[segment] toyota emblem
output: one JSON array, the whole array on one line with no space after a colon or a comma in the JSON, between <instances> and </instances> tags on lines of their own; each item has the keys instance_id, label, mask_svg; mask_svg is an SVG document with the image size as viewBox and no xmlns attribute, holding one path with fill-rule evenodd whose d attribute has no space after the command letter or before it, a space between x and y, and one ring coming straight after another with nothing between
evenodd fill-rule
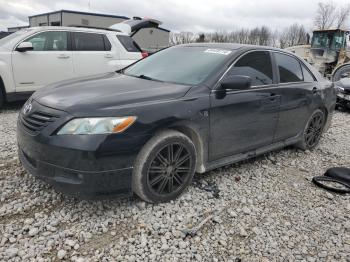
<instances>
[{"instance_id":1,"label":"toyota emblem","mask_svg":"<svg viewBox=\"0 0 350 262\"><path fill-rule=\"evenodd\" d=\"M23 113L26 114L30 113L30 112L32 109L32 105L33 104L29 103L25 105L23 109Z\"/></svg>"}]
</instances>

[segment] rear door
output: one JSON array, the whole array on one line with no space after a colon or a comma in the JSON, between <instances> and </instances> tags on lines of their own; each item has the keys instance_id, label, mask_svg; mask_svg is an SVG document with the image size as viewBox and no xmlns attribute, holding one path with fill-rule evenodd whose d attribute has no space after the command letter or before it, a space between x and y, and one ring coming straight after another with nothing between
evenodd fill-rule
<instances>
[{"instance_id":1,"label":"rear door","mask_svg":"<svg viewBox=\"0 0 350 262\"><path fill-rule=\"evenodd\" d=\"M101 33L79 32L72 32L73 61L75 74L77 77L81 76L85 76L97 74L102 73L113 72L119 69L117 63L119 59L119 55L117 51L115 46L113 46L108 38L105 34Z\"/></svg>"},{"instance_id":2,"label":"rear door","mask_svg":"<svg viewBox=\"0 0 350 262\"><path fill-rule=\"evenodd\" d=\"M209 156L210 160L215 160L226 156L230 156L235 154L248 152L272 143L274 134L276 127L280 102L280 96L275 94L275 83L270 51L252 51L240 57L229 70L225 76L234 75L238 75L249 76L252 80L252 87L247 90L237 90L227 91L225 97L218 97L214 91L211 95L210 124L210 143L209 141L210 152Z\"/></svg>"},{"instance_id":3,"label":"rear door","mask_svg":"<svg viewBox=\"0 0 350 262\"><path fill-rule=\"evenodd\" d=\"M295 57L285 53L273 52L277 68L277 72L279 76L279 84L277 89L276 87L276 93L281 96L281 104L278 123L275 138L276 142L297 136L304 129L306 122L309 117L313 107L314 96L318 96L317 84L316 80L310 71Z\"/></svg>"},{"instance_id":4,"label":"rear door","mask_svg":"<svg viewBox=\"0 0 350 262\"><path fill-rule=\"evenodd\" d=\"M16 88L16 92L34 91L48 84L74 77L72 57L72 52L69 47L69 33L65 31L46 31L38 33L23 40L22 42L31 42L34 48L32 51L20 52L14 50L12 54L12 65Z\"/></svg>"}]
</instances>

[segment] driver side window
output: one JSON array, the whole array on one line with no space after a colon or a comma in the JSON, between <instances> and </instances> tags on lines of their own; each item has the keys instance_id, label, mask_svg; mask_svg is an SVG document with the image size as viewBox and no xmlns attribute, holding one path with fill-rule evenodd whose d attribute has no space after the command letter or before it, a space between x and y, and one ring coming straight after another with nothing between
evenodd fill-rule
<instances>
[{"instance_id":1,"label":"driver side window","mask_svg":"<svg viewBox=\"0 0 350 262\"><path fill-rule=\"evenodd\" d=\"M254 51L247 54L240 58L228 72L227 76L237 75L248 76L251 78L251 86L259 86L268 85L273 83L273 75L271 59L269 51Z\"/></svg>"},{"instance_id":2,"label":"driver side window","mask_svg":"<svg viewBox=\"0 0 350 262\"><path fill-rule=\"evenodd\" d=\"M67 32L57 31L51 31L49 32L43 32L35 35L24 41L27 42L31 42L33 46L33 51L65 51L67 50L68 36Z\"/></svg>"}]
</instances>

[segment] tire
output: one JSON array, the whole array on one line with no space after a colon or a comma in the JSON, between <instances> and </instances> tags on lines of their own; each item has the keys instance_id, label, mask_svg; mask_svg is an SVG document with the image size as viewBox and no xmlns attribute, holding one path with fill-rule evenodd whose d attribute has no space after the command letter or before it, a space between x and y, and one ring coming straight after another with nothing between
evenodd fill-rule
<instances>
[{"instance_id":1,"label":"tire","mask_svg":"<svg viewBox=\"0 0 350 262\"><path fill-rule=\"evenodd\" d=\"M147 202L153 203L170 201L181 195L191 182L195 172L196 160L196 150L194 145L188 137L178 131L166 130L156 135L146 143L139 153L136 159L133 172L132 184L133 192L143 200Z\"/></svg>"},{"instance_id":2,"label":"tire","mask_svg":"<svg viewBox=\"0 0 350 262\"><path fill-rule=\"evenodd\" d=\"M318 109L310 116L310 117L303 131L303 135L301 141L298 142L295 146L303 150L311 150L315 148L318 144L324 130L324 128L326 120L325 114L322 110Z\"/></svg>"},{"instance_id":3,"label":"tire","mask_svg":"<svg viewBox=\"0 0 350 262\"><path fill-rule=\"evenodd\" d=\"M346 64L348 65L344 65L338 68L334 73L332 78L333 82L336 82L342 79L342 75L347 74L347 78L350 78L350 64Z\"/></svg>"},{"instance_id":4,"label":"tire","mask_svg":"<svg viewBox=\"0 0 350 262\"><path fill-rule=\"evenodd\" d=\"M0 110L4 108L3 107L5 102L5 97L2 89L0 86Z\"/></svg>"}]
</instances>

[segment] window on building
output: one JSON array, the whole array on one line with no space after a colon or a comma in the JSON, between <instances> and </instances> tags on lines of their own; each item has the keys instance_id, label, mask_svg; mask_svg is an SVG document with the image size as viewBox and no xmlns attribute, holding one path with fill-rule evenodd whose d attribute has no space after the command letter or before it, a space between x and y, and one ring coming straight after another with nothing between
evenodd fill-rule
<instances>
[{"instance_id":1,"label":"window on building","mask_svg":"<svg viewBox=\"0 0 350 262\"><path fill-rule=\"evenodd\" d=\"M51 26L60 26L61 25L59 21L55 21L57 22L51 22Z\"/></svg>"},{"instance_id":2,"label":"window on building","mask_svg":"<svg viewBox=\"0 0 350 262\"><path fill-rule=\"evenodd\" d=\"M75 51L105 51L105 46L104 39L102 34L86 33L75 32L73 35L73 42L75 49Z\"/></svg>"},{"instance_id":3,"label":"window on building","mask_svg":"<svg viewBox=\"0 0 350 262\"><path fill-rule=\"evenodd\" d=\"M301 66L299 62L295 58L288 55L283 54L279 53L275 53L276 62L278 67L280 78L280 83L296 82L303 81L303 76Z\"/></svg>"},{"instance_id":4,"label":"window on building","mask_svg":"<svg viewBox=\"0 0 350 262\"><path fill-rule=\"evenodd\" d=\"M228 72L227 75L239 75L248 76L251 78L251 82L252 86L257 86L268 85L273 83L273 74L270 53L266 51L255 51L247 54L240 58Z\"/></svg>"},{"instance_id":5,"label":"window on building","mask_svg":"<svg viewBox=\"0 0 350 262\"><path fill-rule=\"evenodd\" d=\"M39 26L45 26L49 25L45 22L46 23L39 23Z\"/></svg>"},{"instance_id":6,"label":"window on building","mask_svg":"<svg viewBox=\"0 0 350 262\"><path fill-rule=\"evenodd\" d=\"M57 31L46 31L48 32L43 32L35 35L25 40L27 42L31 42L33 46L33 51L63 51L67 50L68 36L67 32Z\"/></svg>"}]
</instances>

